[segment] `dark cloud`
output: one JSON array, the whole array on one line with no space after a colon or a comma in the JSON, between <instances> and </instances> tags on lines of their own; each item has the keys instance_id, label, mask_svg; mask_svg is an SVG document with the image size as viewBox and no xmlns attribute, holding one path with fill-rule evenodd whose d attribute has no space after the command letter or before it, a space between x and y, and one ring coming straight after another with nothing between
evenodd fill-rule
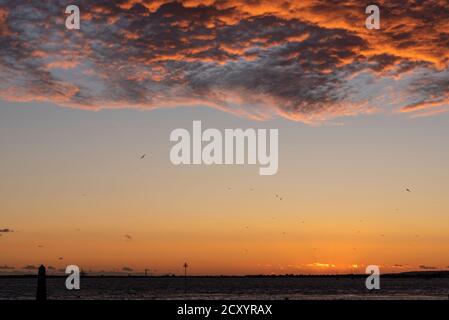
<instances>
[{"instance_id":1,"label":"dark cloud","mask_svg":"<svg viewBox=\"0 0 449 320\"><path fill-rule=\"evenodd\" d=\"M0 265L0 270L14 270L15 268L16 267L5 265Z\"/></svg>"},{"instance_id":2,"label":"dark cloud","mask_svg":"<svg viewBox=\"0 0 449 320\"><path fill-rule=\"evenodd\" d=\"M22 268L24 270L38 270L39 267L38 267L34 265L27 265Z\"/></svg>"},{"instance_id":3,"label":"dark cloud","mask_svg":"<svg viewBox=\"0 0 449 320\"><path fill-rule=\"evenodd\" d=\"M437 269L437 268L433 266L421 265L420 264L419 268L425 270L433 270Z\"/></svg>"},{"instance_id":4,"label":"dark cloud","mask_svg":"<svg viewBox=\"0 0 449 320\"><path fill-rule=\"evenodd\" d=\"M366 1L351 0L346 2L313 0L271 2L266 0L168 1L78 1L82 14L81 31L65 31L63 10L68 3L64 1L34 2L18 0L13 2L4 1L0 14L0 98L7 100L36 101L50 101L60 105L87 109L136 107L148 109L199 104L257 119L265 119L276 115L305 122L320 121L336 117L377 111L381 105L404 112L418 112L429 109L440 111L448 107L449 37L447 29L447 6L437 1L425 5L411 2L406 5L381 1L381 31L368 31L364 26ZM387 103L383 100L389 92Z\"/></svg>"},{"instance_id":5,"label":"dark cloud","mask_svg":"<svg viewBox=\"0 0 449 320\"><path fill-rule=\"evenodd\" d=\"M449 69L442 72L427 73L422 75L419 79L414 80L411 84L409 90L410 94L418 92L420 97L420 98L417 102L407 105L402 108L402 112L411 112L423 109L433 108L437 106L447 104L449 100Z\"/></svg>"}]
</instances>

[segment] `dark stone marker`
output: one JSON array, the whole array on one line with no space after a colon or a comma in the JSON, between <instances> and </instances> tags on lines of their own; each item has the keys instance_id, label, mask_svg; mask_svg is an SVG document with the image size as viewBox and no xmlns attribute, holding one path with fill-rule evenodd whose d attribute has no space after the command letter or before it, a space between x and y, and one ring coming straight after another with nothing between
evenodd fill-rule
<instances>
[{"instance_id":1,"label":"dark stone marker","mask_svg":"<svg viewBox=\"0 0 449 320\"><path fill-rule=\"evenodd\" d=\"M44 301L47 300L46 280L46 268L42 265L41 265L38 270L38 278L37 289L36 300L40 301Z\"/></svg>"}]
</instances>

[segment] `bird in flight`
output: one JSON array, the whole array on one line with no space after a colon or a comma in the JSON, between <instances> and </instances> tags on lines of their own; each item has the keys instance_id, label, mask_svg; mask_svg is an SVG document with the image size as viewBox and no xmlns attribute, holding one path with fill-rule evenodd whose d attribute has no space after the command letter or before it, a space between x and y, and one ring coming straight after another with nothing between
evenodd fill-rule
<instances>
[{"instance_id":1,"label":"bird in flight","mask_svg":"<svg viewBox=\"0 0 449 320\"><path fill-rule=\"evenodd\" d=\"M412 192L410 188L406 188L407 193L408 192Z\"/></svg>"},{"instance_id":2,"label":"bird in flight","mask_svg":"<svg viewBox=\"0 0 449 320\"><path fill-rule=\"evenodd\" d=\"M143 154L140 158L140 159L144 159L146 155L147 154Z\"/></svg>"}]
</instances>

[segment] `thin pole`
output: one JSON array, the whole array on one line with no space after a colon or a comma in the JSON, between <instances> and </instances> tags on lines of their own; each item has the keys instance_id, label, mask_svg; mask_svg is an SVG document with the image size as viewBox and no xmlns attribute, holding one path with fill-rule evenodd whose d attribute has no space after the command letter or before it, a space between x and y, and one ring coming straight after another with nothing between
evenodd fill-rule
<instances>
[{"instance_id":1,"label":"thin pole","mask_svg":"<svg viewBox=\"0 0 449 320\"><path fill-rule=\"evenodd\" d=\"M185 271L185 278L184 276L185 282L184 280L185 293L187 293L187 271L188 265L186 261L183 266Z\"/></svg>"}]
</instances>

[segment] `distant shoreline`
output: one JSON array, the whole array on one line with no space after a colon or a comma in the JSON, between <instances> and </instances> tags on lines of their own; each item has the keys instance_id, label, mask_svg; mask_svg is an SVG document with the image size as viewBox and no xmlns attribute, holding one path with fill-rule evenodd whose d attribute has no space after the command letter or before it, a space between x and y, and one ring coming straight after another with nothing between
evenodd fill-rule
<instances>
[{"instance_id":1,"label":"distant shoreline","mask_svg":"<svg viewBox=\"0 0 449 320\"><path fill-rule=\"evenodd\" d=\"M186 276L189 278L366 278L368 274L301 274L267 275L262 274L258 275L194 275ZM410 271L412 272L390 273L381 275L382 278L449 278L449 271ZM95 274L86 274L81 276L84 278L184 278L184 276L178 275L151 275L147 276L143 275L123 274L107 274L103 275ZM36 278L38 274L17 274L13 275L0 275L0 279L11 278ZM47 278L64 278L68 275L62 274L47 275Z\"/></svg>"}]
</instances>

